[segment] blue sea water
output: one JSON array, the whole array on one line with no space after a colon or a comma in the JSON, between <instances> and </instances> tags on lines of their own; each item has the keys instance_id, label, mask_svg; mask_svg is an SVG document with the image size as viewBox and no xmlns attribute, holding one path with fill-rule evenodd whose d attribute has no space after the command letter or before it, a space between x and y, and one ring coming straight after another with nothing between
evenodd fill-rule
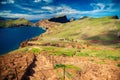
<instances>
[{"instance_id":1,"label":"blue sea water","mask_svg":"<svg viewBox=\"0 0 120 80\"><path fill-rule=\"evenodd\" d=\"M32 38L41 34L45 32L46 31L39 27L29 27L23 26L25 27L21 27L9 28L0 28L0 55L7 53L10 51L14 50L18 48L19 48L20 44L20 43L24 41Z\"/></svg>"}]
</instances>

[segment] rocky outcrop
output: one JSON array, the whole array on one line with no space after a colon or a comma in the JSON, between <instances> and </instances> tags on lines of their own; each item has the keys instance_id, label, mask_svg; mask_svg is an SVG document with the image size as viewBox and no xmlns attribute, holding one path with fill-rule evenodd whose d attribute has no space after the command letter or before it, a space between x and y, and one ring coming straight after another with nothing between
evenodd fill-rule
<instances>
[{"instance_id":1,"label":"rocky outcrop","mask_svg":"<svg viewBox=\"0 0 120 80\"><path fill-rule=\"evenodd\" d=\"M37 25L35 26L39 26L47 30L50 29L51 29L60 24L60 23L48 21L49 20L41 20L35 24Z\"/></svg>"},{"instance_id":2,"label":"rocky outcrop","mask_svg":"<svg viewBox=\"0 0 120 80\"><path fill-rule=\"evenodd\" d=\"M39 26L47 30L49 29L49 31L52 27L53 28L62 23L66 23L69 22L69 21L66 16L58 16L60 17L56 17L48 19L41 20L35 24L35 26Z\"/></svg>"},{"instance_id":3,"label":"rocky outcrop","mask_svg":"<svg viewBox=\"0 0 120 80\"><path fill-rule=\"evenodd\" d=\"M48 19L48 21L61 23L65 23L69 22L69 21L66 16L59 16L52 18Z\"/></svg>"},{"instance_id":4,"label":"rocky outcrop","mask_svg":"<svg viewBox=\"0 0 120 80\"><path fill-rule=\"evenodd\" d=\"M24 75L26 71L33 61L34 57L34 55L33 54L25 53L24 53L20 52L22 53L13 54L9 54L2 56L0 56L0 80L21 80L23 76L26 76Z\"/></svg>"},{"instance_id":5,"label":"rocky outcrop","mask_svg":"<svg viewBox=\"0 0 120 80\"><path fill-rule=\"evenodd\" d=\"M119 19L119 17L117 16L113 16L110 18L115 19Z\"/></svg>"}]
</instances>

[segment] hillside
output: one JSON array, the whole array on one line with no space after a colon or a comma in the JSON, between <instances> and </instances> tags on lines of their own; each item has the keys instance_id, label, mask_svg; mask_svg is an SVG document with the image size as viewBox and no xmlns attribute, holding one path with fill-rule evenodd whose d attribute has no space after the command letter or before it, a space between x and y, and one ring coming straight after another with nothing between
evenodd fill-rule
<instances>
[{"instance_id":1,"label":"hillside","mask_svg":"<svg viewBox=\"0 0 120 80\"><path fill-rule=\"evenodd\" d=\"M20 19L10 20L0 20L0 27L6 28L9 27L14 27L27 26L32 26L33 24L33 23L23 18L18 18Z\"/></svg>"},{"instance_id":2,"label":"hillside","mask_svg":"<svg viewBox=\"0 0 120 80\"><path fill-rule=\"evenodd\" d=\"M1 69L0 69L3 73L1 75L1 80L6 79L20 79L25 80L23 79L34 80L120 80L120 20L113 16L114 17L93 18L86 17L82 19L76 20L71 22L63 23L59 23L53 22L46 20L42 20L37 23L38 26L42 26L43 28L47 29L47 31L41 35L30 40L22 43L20 47L20 49L13 51L8 54L4 55L0 57ZM27 55L32 54L30 56L32 60L33 61L31 61ZM7 74L8 71L9 73L11 69L13 71L9 74ZM24 61L25 65L21 65L22 63ZM9 59L11 60L6 60L6 56ZM16 62L16 58L20 59ZM14 71L14 68L18 70ZM7 65L8 62L12 62L8 64ZM26 54L27 56L23 56ZM3 66L7 66L6 68Z\"/></svg>"}]
</instances>

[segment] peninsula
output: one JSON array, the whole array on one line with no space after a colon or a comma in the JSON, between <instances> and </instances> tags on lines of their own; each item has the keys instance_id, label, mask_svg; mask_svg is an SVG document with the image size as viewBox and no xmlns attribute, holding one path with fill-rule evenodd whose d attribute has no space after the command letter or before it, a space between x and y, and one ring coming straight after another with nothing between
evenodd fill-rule
<instances>
[{"instance_id":1,"label":"peninsula","mask_svg":"<svg viewBox=\"0 0 120 80\"><path fill-rule=\"evenodd\" d=\"M120 29L120 21L117 16L109 16L100 18L96 18L86 17L76 20L68 21L68 19L65 16L61 17L57 17L49 19L41 20L40 21L36 23L36 25L46 29L46 32L41 35L34 38L25 42L21 43L20 48L14 51L12 51L7 54L0 56L0 72L2 72L0 75L0 80L119 80L120 78L120 33L119 35ZM63 21L61 20L64 19Z\"/></svg>"}]
</instances>

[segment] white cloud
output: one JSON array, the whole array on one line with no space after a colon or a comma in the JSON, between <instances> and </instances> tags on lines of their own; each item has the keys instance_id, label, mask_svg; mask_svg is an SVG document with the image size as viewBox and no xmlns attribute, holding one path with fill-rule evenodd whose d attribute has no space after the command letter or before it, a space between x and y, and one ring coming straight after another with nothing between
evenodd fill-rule
<instances>
[{"instance_id":1,"label":"white cloud","mask_svg":"<svg viewBox=\"0 0 120 80\"><path fill-rule=\"evenodd\" d=\"M65 5L61 5L59 6L43 6L42 8L43 10L47 10L53 14L56 15L63 15L76 14L82 14L93 13L94 11L95 10L91 11L83 11L77 10Z\"/></svg>"},{"instance_id":2,"label":"white cloud","mask_svg":"<svg viewBox=\"0 0 120 80\"><path fill-rule=\"evenodd\" d=\"M100 10L103 10L105 7L105 5L101 3L97 3L99 4L95 4L100 7Z\"/></svg>"},{"instance_id":3,"label":"white cloud","mask_svg":"<svg viewBox=\"0 0 120 80\"><path fill-rule=\"evenodd\" d=\"M29 11L33 11L33 9L26 7L21 6L19 5L15 5L16 7L21 9Z\"/></svg>"},{"instance_id":4,"label":"white cloud","mask_svg":"<svg viewBox=\"0 0 120 80\"><path fill-rule=\"evenodd\" d=\"M0 16L4 17L13 18L27 18L31 16L27 14L14 13L6 12L8 13L2 12L1 11Z\"/></svg>"},{"instance_id":5,"label":"white cloud","mask_svg":"<svg viewBox=\"0 0 120 80\"><path fill-rule=\"evenodd\" d=\"M12 0L8 0L9 3L14 3L16 1Z\"/></svg>"},{"instance_id":6,"label":"white cloud","mask_svg":"<svg viewBox=\"0 0 120 80\"><path fill-rule=\"evenodd\" d=\"M0 3L3 4L7 4L7 2L3 1L1 2Z\"/></svg>"},{"instance_id":7,"label":"white cloud","mask_svg":"<svg viewBox=\"0 0 120 80\"><path fill-rule=\"evenodd\" d=\"M0 16L7 17L16 18L20 18L22 17L28 19L35 19L48 18L53 16L62 15L71 15L75 16L73 15L78 16L79 14L79 17L85 15L94 15L92 16L100 14L101 15L108 13L117 12L115 11L117 10L113 9L112 8L114 4L109 4L97 3L98 4L93 3L89 4L93 7L93 10L87 11L82 11L78 10L66 5L52 6L44 6L40 8L42 9L34 9L26 7L20 6L21 5L16 5L16 7L17 7L24 10L27 10L31 13L29 14L25 14L15 13L11 13L11 11L6 11L0 12ZM35 15L33 14L36 13ZM50 13L52 14L47 14Z\"/></svg>"},{"instance_id":8,"label":"white cloud","mask_svg":"<svg viewBox=\"0 0 120 80\"><path fill-rule=\"evenodd\" d=\"M12 0L8 0L0 2L2 4L12 4L16 1Z\"/></svg>"},{"instance_id":9,"label":"white cloud","mask_svg":"<svg viewBox=\"0 0 120 80\"><path fill-rule=\"evenodd\" d=\"M39 14L44 13L49 11L39 10L35 10L32 12L30 13L35 13Z\"/></svg>"},{"instance_id":10,"label":"white cloud","mask_svg":"<svg viewBox=\"0 0 120 80\"><path fill-rule=\"evenodd\" d=\"M113 3L109 4L111 3L107 4L103 3L96 3L98 4L94 3L89 4L93 7L93 11L96 12L101 12L108 11L109 12L116 11L111 8L115 5Z\"/></svg>"},{"instance_id":11,"label":"white cloud","mask_svg":"<svg viewBox=\"0 0 120 80\"><path fill-rule=\"evenodd\" d=\"M98 15L103 15L107 13L112 13L118 10L114 9L112 9L112 6L115 4L106 4L100 3L94 4L96 3L93 4L92 2L91 6L93 7L93 10L84 11L78 10L66 5L54 6L44 6L44 10L45 9L49 10L52 14L57 15L76 15L74 16L81 15L93 15L96 14L94 15L100 14Z\"/></svg>"},{"instance_id":12,"label":"white cloud","mask_svg":"<svg viewBox=\"0 0 120 80\"><path fill-rule=\"evenodd\" d=\"M115 5L112 3L110 4L108 4L107 10L112 9L112 7Z\"/></svg>"},{"instance_id":13,"label":"white cloud","mask_svg":"<svg viewBox=\"0 0 120 80\"><path fill-rule=\"evenodd\" d=\"M0 13L0 14L4 13L2 14L6 13L10 13L12 11L10 10L5 10L1 12Z\"/></svg>"},{"instance_id":14,"label":"white cloud","mask_svg":"<svg viewBox=\"0 0 120 80\"><path fill-rule=\"evenodd\" d=\"M56 13L61 12L59 13L63 12L62 13L64 12L69 14L72 13L76 13L77 12L78 14L78 11L74 9L73 9L70 7L65 5L61 5L59 6L44 6L40 9L46 10L52 13Z\"/></svg>"},{"instance_id":15,"label":"white cloud","mask_svg":"<svg viewBox=\"0 0 120 80\"><path fill-rule=\"evenodd\" d=\"M48 11L39 9L35 9L27 7L24 7L20 5L14 5L18 8L24 10L29 11L29 13L39 13L50 12ZM45 9L47 9L46 7Z\"/></svg>"},{"instance_id":16,"label":"white cloud","mask_svg":"<svg viewBox=\"0 0 120 80\"><path fill-rule=\"evenodd\" d=\"M54 1L52 0L34 0L35 3L44 2L48 3L52 3Z\"/></svg>"},{"instance_id":17,"label":"white cloud","mask_svg":"<svg viewBox=\"0 0 120 80\"><path fill-rule=\"evenodd\" d=\"M41 9L46 10L52 11L55 10L53 6L44 6L42 7L41 8Z\"/></svg>"},{"instance_id":18,"label":"white cloud","mask_svg":"<svg viewBox=\"0 0 120 80\"><path fill-rule=\"evenodd\" d=\"M37 3L43 1L41 0L35 0L33 1Z\"/></svg>"},{"instance_id":19,"label":"white cloud","mask_svg":"<svg viewBox=\"0 0 120 80\"><path fill-rule=\"evenodd\" d=\"M1 13L0 11L0 16L8 18L25 18L29 20L33 20L38 19L46 18L50 17L50 15L42 14L33 15L27 14L17 13L13 13L10 11L2 11Z\"/></svg>"}]
</instances>

